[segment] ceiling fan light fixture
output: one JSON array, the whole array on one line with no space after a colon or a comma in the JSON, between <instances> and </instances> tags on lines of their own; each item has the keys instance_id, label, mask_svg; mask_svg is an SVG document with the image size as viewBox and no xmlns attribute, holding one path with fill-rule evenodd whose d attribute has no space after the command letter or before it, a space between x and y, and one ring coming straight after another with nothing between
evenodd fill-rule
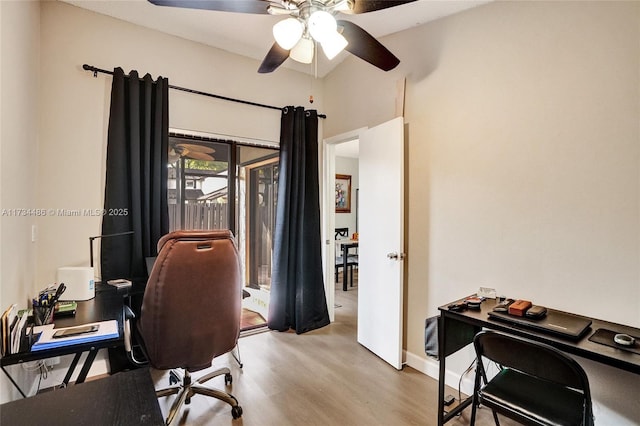
<instances>
[{"instance_id":1,"label":"ceiling fan light fixture","mask_svg":"<svg viewBox=\"0 0 640 426\"><path fill-rule=\"evenodd\" d=\"M280 21L273 26L273 34L275 39L279 46L286 50L290 50L298 43L302 36L304 29L303 23L297 19L292 17Z\"/></svg>"},{"instance_id":2,"label":"ceiling fan light fixture","mask_svg":"<svg viewBox=\"0 0 640 426\"><path fill-rule=\"evenodd\" d=\"M327 38L337 31L337 22L333 15L326 11L318 10L311 14L308 19L308 30L313 39L321 43Z\"/></svg>"},{"instance_id":3,"label":"ceiling fan light fixture","mask_svg":"<svg viewBox=\"0 0 640 426\"><path fill-rule=\"evenodd\" d=\"M340 1L336 1L335 5L333 6L333 10L341 12L345 12L353 10L352 9L352 5L350 0L338 0Z\"/></svg>"},{"instance_id":4,"label":"ceiling fan light fixture","mask_svg":"<svg viewBox=\"0 0 640 426\"><path fill-rule=\"evenodd\" d=\"M302 37L294 47L290 50L289 57L297 61L302 63L309 64L312 62L314 55L314 43L311 39L306 37Z\"/></svg>"},{"instance_id":5,"label":"ceiling fan light fixture","mask_svg":"<svg viewBox=\"0 0 640 426\"><path fill-rule=\"evenodd\" d=\"M344 36L337 32L334 32L321 43L321 45L326 56L330 61L341 52L348 44L348 42Z\"/></svg>"}]
</instances>

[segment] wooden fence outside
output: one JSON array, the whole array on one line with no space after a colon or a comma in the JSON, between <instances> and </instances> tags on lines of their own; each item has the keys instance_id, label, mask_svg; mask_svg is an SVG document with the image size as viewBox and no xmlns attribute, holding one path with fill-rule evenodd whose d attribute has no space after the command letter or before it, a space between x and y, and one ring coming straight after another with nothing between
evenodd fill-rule
<instances>
[{"instance_id":1,"label":"wooden fence outside","mask_svg":"<svg viewBox=\"0 0 640 426\"><path fill-rule=\"evenodd\" d=\"M200 203L196 204L186 204L185 209L184 226L181 228L179 219L180 207L178 204L169 204L169 221L171 225L171 231L178 229L228 229L228 214L227 203L213 203L211 204Z\"/></svg>"}]
</instances>

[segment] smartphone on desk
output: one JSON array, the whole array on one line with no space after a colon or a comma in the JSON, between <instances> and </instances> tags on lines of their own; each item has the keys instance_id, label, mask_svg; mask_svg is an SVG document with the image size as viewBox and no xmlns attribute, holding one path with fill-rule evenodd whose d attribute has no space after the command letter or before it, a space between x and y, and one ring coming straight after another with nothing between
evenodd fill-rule
<instances>
[{"instance_id":1,"label":"smartphone on desk","mask_svg":"<svg viewBox=\"0 0 640 426\"><path fill-rule=\"evenodd\" d=\"M54 338L62 338L74 336L91 333L98 331L100 325L88 325L69 328L56 331L52 336Z\"/></svg>"}]
</instances>

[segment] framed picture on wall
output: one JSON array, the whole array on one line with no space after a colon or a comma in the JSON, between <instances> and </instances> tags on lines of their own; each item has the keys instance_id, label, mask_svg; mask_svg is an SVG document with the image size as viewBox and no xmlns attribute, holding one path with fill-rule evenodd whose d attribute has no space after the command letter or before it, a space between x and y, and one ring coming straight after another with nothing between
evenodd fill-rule
<instances>
[{"instance_id":1,"label":"framed picture on wall","mask_svg":"<svg viewBox=\"0 0 640 426\"><path fill-rule=\"evenodd\" d=\"M351 176L349 175L336 174L335 183L335 211L338 213L351 213Z\"/></svg>"}]
</instances>

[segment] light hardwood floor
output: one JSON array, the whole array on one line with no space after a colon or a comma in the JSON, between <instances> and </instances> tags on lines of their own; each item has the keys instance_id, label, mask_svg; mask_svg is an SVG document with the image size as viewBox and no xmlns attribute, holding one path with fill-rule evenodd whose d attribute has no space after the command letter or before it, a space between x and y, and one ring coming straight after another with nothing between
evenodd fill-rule
<instances>
[{"instance_id":1,"label":"light hardwood floor","mask_svg":"<svg viewBox=\"0 0 640 426\"><path fill-rule=\"evenodd\" d=\"M398 372L356 342L357 285L346 292L336 290L336 321L324 328L300 335L272 331L241 337L239 343L244 366L241 370L230 355L221 356L214 361L214 368L230 366L233 376L233 383L227 390L237 397L244 411L242 419L232 420L230 406L214 399L198 395L193 398L191 404L182 409L178 423L184 425L278 426L297 425L313 426L318 425L435 425L437 417L437 381L409 367ZM480 409L477 426L494 425L489 409ZM163 372L153 371L157 389L168 386L168 380ZM471 409L467 409L462 416L447 424L454 426L467 425ZM218 377L206 383L211 387L224 388L224 378ZM163 413L167 412L172 398L161 398L160 402ZM500 423L507 426L514 425L506 419ZM204 375L203 371L194 373L193 377Z\"/></svg>"}]
</instances>

